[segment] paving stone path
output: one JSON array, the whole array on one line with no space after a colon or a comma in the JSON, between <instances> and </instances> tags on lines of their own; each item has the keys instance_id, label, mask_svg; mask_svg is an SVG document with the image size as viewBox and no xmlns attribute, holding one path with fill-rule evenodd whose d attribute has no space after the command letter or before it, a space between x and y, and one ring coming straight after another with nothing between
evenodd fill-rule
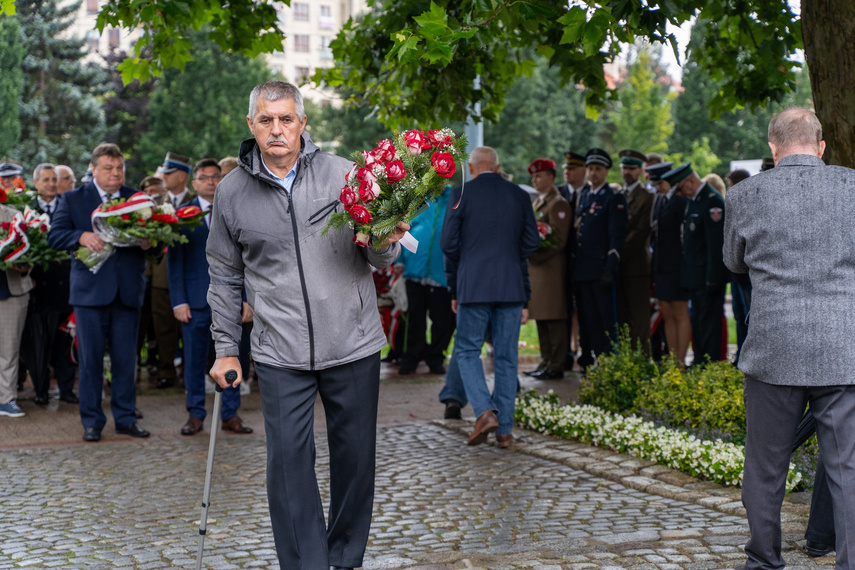
<instances>
[{"instance_id":1,"label":"paving stone path","mask_svg":"<svg viewBox=\"0 0 855 570\"><path fill-rule=\"evenodd\" d=\"M590 568L651 570L732 568L744 562L742 548L749 534L744 517L699 504L637 490L545 458L523 453L525 434L516 449L501 450L491 445L467 448L462 434L437 424L423 423L379 428L375 514L364 569L446 570L467 568L561 570ZM208 438L187 438L162 441L126 441L88 445L64 445L0 451L0 494L3 510L0 520L0 569L24 567L74 569L143 569L194 568ZM206 568L278 568L268 515L265 486L265 449L262 435L219 439L205 553ZM797 532L786 535L785 558L792 567L833 567L833 558L811 560L799 551ZM326 500L328 457L324 434L318 434L317 465L323 494Z\"/></svg>"}]
</instances>

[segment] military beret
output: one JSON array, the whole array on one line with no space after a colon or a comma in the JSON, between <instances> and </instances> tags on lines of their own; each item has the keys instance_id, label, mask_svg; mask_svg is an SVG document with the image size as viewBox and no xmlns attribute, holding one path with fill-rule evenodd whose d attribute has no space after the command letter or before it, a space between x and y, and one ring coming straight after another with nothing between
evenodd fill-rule
<instances>
[{"instance_id":1,"label":"military beret","mask_svg":"<svg viewBox=\"0 0 855 570\"><path fill-rule=\"evenodd\" d=\"M627 149L619 152L620 162L621 166L625 165L629 167L641 167L647 160L647 156L638 151Z\"/></svg>"},{"instance_id":2,"label":"military beret","mask_svg":"<svg viewBox=\"0 0 855 570\"><path fill-rule=\"evenodd\" d=\"M612 159L608 152L599 148L593 148L587 152L585 161L587 165L596 164L604 166L608 169L612 167Z\"/></svg>"},{"instance_id":3,"label":"military beret","mask_svg":"<svg viewBox=\"0 0 855 570\"><path fill-rule=\"evenodd\" d=\"M0 163L0 177L23 176L23 167L18 163L8 158L4 157Z\"/></svg>"},{"instance_id":4,"label":"military beret","mask_svg":"<svg viewBox=\"0 0 855 570\"><path fill-rule=\"evenodd\" d=\"M529 174L532 175L537 172L542 171L552 170L553 174L556 166L556 162L550 159L538 158L531 162L527 169Z\"/></svg>"},{"instance_id":5,"label":"military beret","mask_svg":"<svg viewBox=\"0 0 855 570\"><path fill-rule=\"evenodd\" d=\"M660 181L663 174L667 173L672 167L674 163L672 162L665 162L651 165L643 168L647 172L651 183L655 183Z\"/></svg>"},{"instance_id":6,"label":"military beret","mask_svg":"<svg viewBox=\"0 0 855 570\"><path fill-rule=\"evenodd\" d=\"M160 170L165 174L167 174L178 170L183 171L189 174L192 170L192 163L191 159L185 156L170 152L167 152L164 162Z\"/></svg>"},{"instance_id":7,"label":"military beret","mask_svg":"<svg viewBox=\"0 0 855 570\"><path fill-rule=\"evenodd\" d=\"M663 180L669 183L672 187L687 177L694 172L691 166L691 161L689 161L660 175L660 180Z\"/></svg>"},{"instance_id":8,"label":"military beret","mask_svg":"<svg viewBox=\"0 0 855 570\"><path fill-rule=\"evenodd\" d=\"M585 156L581 154L570 151L564 153L565 159L564 167L568 168L585 167Z\"/></svg>"}]
</instances>

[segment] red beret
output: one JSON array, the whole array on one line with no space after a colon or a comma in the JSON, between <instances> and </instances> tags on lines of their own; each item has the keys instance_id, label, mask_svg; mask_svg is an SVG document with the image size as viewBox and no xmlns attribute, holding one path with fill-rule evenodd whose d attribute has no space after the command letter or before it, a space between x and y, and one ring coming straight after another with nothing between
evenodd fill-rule
<instances>
[{"instance_id":1,"label":"red beret","mask_svg":"<svg viewBox=\"0 0 855 570\"><path fill-rule=\"evenodd\" d=\"M554 170L556 167L556 162L550 159L538 158L531 162L527 170L530 175L532 175L536 172L548 170Z\"/></svg>"}]
</instances>

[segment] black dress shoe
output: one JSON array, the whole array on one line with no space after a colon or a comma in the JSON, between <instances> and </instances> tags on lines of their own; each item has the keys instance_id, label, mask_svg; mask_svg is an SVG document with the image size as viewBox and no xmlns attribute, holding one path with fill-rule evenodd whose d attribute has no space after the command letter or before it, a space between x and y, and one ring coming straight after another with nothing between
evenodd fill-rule
<instances>
[{"instance_id":1,"label":"black dress shoe","mask_svg":"<svg viewBox=\"0 0 855 570\"><path fill-rule=\"evenodd\" d=\"M47 406L49 402L49 398L48 395L36 395L34 399L34 403L39 406Z\"/></svg>"},{"instance_id":2,"label":"black dress shoe","mask_svg":"<svg viewBox=\"0 0 855 570\"><path fill-rule=\"evenodd\" d=\"M825 556L835 551L835 546L831 545L826 545L809 540L807 540L804 549L805 553L812 557L820 557Z\"/></svg>"},{"instance_id":3,"label":"black dress shoe","mask_svg":"<svg viewBox=\"0 0 855 570\"><path fill-rule=\"evenodd\" d=\"M73 392L69 391L70 392L64 392L59 395L59 400L66 403L75 404L79 404L79 398Z\"/></svg>"},{"instance_id":4,"label":"black dress shoe","mask_svg":"<svg viewBox=\"0 0 855 570\"><path fill-rule=\"evenodd\" d=\"M161 378L157 380L157 388L159 389L163 389L171 387L174 385L174 380L173 380L166 378Z\"/></svg>"},{"instance_id":5,"label":"black dress shoe","mask_svg":"<svg viewBox=\"0 0 855 570\"><path fill-rule=\"evenodd\" d=\"M122 428L117 426L116 429L116 433L120 434L129 435L133 437L145 438L150 436L150 432L141 427L136 423L134 423Z\"/></svg>"},{"instance_id":6,"label":"black dress shoe","mask_svg":"<svg viewBox=\"0 0 855 570\"><path fill-rule=\"evenodd\" d=\"M89 442L97 442L101 440L101 429L93 427L88 427L84 429L83 440Z\"/></svg>"},{"instance_id":7,"label":"black dress shoe","mask_svg":"<svg viewBox=\"0 0 855 570\"><path fill-rule=\"evenodd\" d=\"M535 379L542 380L550 380L563 379L564 375L563 371L544 369L543 371L537 374L533 374L531 377Z\"/></svg>"},{"instance_id":8,"label":"black dress shoe","mask_svg":"<svg viewBox=\"0 0 855 570\"><path fill-rule=\"evenodd\" d=\"M524 375L533 377L538 374L542 373L545 369L543 365L541 364L536 368L532 370L524 371L523 372Z\"/></svg>"},{"instance_id":9,"label":"black dress shoe","mask_svg":"<svg viewBox=\"0 0 855 570\"><path fill-rule=\"evenodd\" d=\"M429 370L431 374L443 375L447 372L445 368L442 364L436 364L432 365L429 365Z\"/></svg>"},{"instance_id":10,"label":"black dress shoe","mask_svg":"<svg viewBox=\"0 0 855 570\"><path fill-rule=\"evenodd\" d=\"M445 405L445 409L444 416L445 419L453 419L460 420L462 419L461 408L461 403L453 399L449 399L444 401Z\"/></svg>"}]
</instances>

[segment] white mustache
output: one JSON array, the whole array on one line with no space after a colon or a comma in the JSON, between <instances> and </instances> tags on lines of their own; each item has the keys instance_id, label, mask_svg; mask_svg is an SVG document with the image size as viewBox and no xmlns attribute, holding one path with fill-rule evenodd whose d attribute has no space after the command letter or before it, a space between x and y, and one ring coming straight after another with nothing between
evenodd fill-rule
<instances>
[{"instance_id":1,"label":"white mustache","mask_svg":"<svg viewBox=\"0 0 855 570\"><path fill-rule=\"evenodd\" d=\"M271 144L274 142L281 142L285 144L286 145L290 146L287 140L284 136L272 136L267 139L267 143L265 144Z\"/></svg>"}]
</instances>

